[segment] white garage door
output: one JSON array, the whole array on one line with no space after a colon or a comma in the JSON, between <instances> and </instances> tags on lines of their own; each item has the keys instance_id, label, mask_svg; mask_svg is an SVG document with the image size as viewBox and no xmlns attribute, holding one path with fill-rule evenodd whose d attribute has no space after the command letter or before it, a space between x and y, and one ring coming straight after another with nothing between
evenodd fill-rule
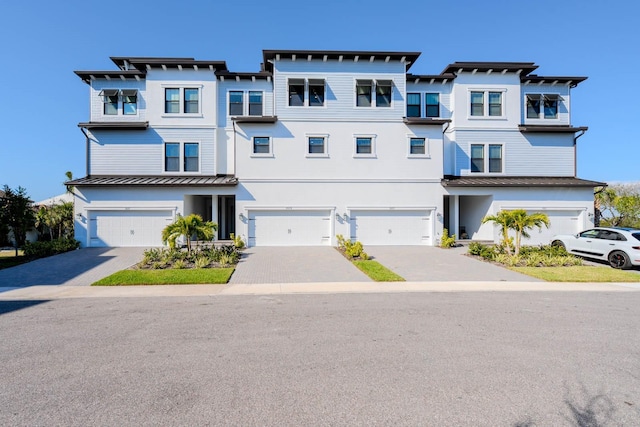
<instances>
[{"instance_id":1,"label":"white garage door","mask_svg":"<svg viewBox=\"0 0 640 427\"><path fill-rule=\"evenodd\" d=\"M289 211L275 210L249 211L249 246L310 246L329 245L331 241L331 212L327 210L293 210Z\"/></svg>"},{"instance_id":2,"label":"white garage door","mask_svg":"<svg viewBox=\"0 0 640 427\"><path fill-rule=\"evenodd\" d=\"M151 211L95 211L90 213L90 235L89 246L94 247L148 246L162 246L161 234L163 229L173 221L172 211L155 210Z\"/></svg>"},{"instance_id":3,"label":"white garage door","mask_svg":"<svg viewBox=\"0 0 640 427\"><path fill-rule=\"evenodd\" d=\"M541 229L535 228L529 231L531 237L528 239L523 238L523 245L543 245L550 244L554 235L561 234L575 234L582 230L582 224L579 220L579 216L580 212L576 210L559 211L541 210L537 211L533 210L527 210L529 214L537 212L544 213L549 217L550 223L549 228L542 227Z\"/></svg>"},{"instance_id":4,"label":"white garage door","mask_svg":"<svg viewBox=\"0 0 640 427\"><path fill-rule=\"evenodd\" d=\"M432 244L431 210L353 210L350 215L351 221L351 238L367 245L428 245Z\"/></svg>"}]
</instances>

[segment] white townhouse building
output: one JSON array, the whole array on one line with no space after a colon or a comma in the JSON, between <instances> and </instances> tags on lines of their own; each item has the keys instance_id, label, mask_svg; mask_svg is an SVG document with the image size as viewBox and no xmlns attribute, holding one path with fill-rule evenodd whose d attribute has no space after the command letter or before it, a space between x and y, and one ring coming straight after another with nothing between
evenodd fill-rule
<instances>
[{"instance_id":1,"label":"white townhouse building","mask_svg":"<svg viewBox=\"0 0 640 427\"><path fill-rule=\"evenodd\" d=\"M449 64L439 75L421 75L408 73L421 53L406 52L265 50L260 72L230 72L224 61L203 61L190 58L146 58L112 57L117 71L75 71L89 87L90 119L78 125L86 137L87 176L67 183L76 187L76 238L85 246L161 246L161 230L179 215L198 214L219 224L217 239L228 239L233 232L252 246L335 245L338 233L367 245L438 245L444 228L462 238L499 241L499 230L493 224L481 224L482 217L506 209L520 208L547 213L552 227L533 232L529 244L548 243L552 234L576 232L593 225L593 188L604 184L576 178L576 141L588 128L572 126L570 90L587 78L581 77L535 75L535 63L490 62Z\"/></svg>"}]
</instances>

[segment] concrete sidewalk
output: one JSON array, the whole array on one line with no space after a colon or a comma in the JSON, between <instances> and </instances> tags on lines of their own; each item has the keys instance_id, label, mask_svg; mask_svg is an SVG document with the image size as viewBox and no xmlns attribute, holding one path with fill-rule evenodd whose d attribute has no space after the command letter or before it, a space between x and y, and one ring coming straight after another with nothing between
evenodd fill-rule
<instances>
[{"instance_id":1,"label":"concrete sidewalk","mask_svg":"<svg viewBox=\"0 0 640 427\"><path fill-rule=\"evenodd\" d=\"M379 293L432 292L629 292L640 291L640 283L570 283L485 281L463 282L433 282L337 282L315 283L282 283L223 285L182 285L91 287L65 286L37 286L17 288L0 288L0 300L46 300L72 298L99 298L162 297L213 296L293 294Z\"/></svg>"}]
</instances>

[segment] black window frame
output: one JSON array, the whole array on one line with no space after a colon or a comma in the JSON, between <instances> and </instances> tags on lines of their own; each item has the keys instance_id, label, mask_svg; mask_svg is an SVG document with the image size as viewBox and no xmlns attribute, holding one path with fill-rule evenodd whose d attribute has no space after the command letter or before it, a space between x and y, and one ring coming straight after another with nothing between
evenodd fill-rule
<instances>
[{"instance_id":1,"label":"black window frame","mask_svg":"<svg viewBox=\"0 0 640 427\"><path fill-rule=\"evenodd\" d=\"M121 91L123 107L123 115L137 115L138 113L137 103L138 103L138 90L128 90L126 89ZM133 106L132 110L129 108ZM128 113L128 106L130 111Z\"/></svg>"},{"instance_id":2,"label":"black window frame","mask_svg":"<svg viewBox=\"0 0 640 427\"><path fill-rule=\"evenodd\" d=\"M253 139L253 147L252 154L264 155L265 154L271 154L271 139L270 137L262 136L254 136ZM261 147L266 147L267 151L259 151L258 148ZM266 144L263 143L264 140L266 140Z\"/></svg>"},{"instance_id":3,"label":"black window frame","mask_svg":"<svg viewBox=\"0 0 640 427\"><path fill-rule=\"evenodd\" d=\"M526 119L540 119L540 114L542 102L541 101L542 95L538 94L526 94Z\"/></svg>"},{"instance_id":4,"label":"black window frame","mask_svg":"<svg viewBox=\"0 0 640 427\"><path fill-rule=\"evenodd\" d=\"M294 78L296 79L288 79L288 106L293 107L300 107L305 106L305 79Z\"/></svg>"},{"instance_id":5,"label":"black window frame","mask_svg":"<svg viewBox=\"0 0 640 427\"><path fill-rule=\"evenodd\" d=\"M543 97L543 115L544 119L558 119L558 114L560 98L558 95L552 94L544 94ZM555 112L551 115L547 114L548 109Z\"/></svg>"},{"instance_id":6,"label":"black window frame","mask_svg":"<svg viewBox=\"0 0 640 427\"><path fill-rule=\"evenodd\" d=\"M498 91L488 91L487 99L488 109L488 117L503 117L503 93ZM496 96L497 94L499 102L492 102L492 96ZM494 109L497 106L499 110L499 114L495 114Z\"/></svg>"},{"instance_id":7,"label":"black window frame","mask_svg":"<svg viewBox=\"0 0 640 427\"><path fill-rule=\"evenodd\" d=\"M418 92L407 93L407 108L406 117L421 117L422 113L421 109L422 103L422 94ZM412 95L413 97L417 96L417 103L410 103Z\"/></svg>"},{"instance_id":8,"label":"black window frame","mask_svg":"<svg viewBox=\"0 0 640 427\"><path fill-rule=\"evenodd\" d=\"M356 137L356 149L355 151L356 155L373 155L373 138L371 137L367 137L363 136L361 137ZM368 145L368 151L364 152L363 151L359 151L362 146L367 147ZM362 144L362 145L358 142L362 141L366 141L364 140L368 140L368 144L366 145Z\"/></svg>"},{"instance_id":9,"label":"black window frame","mask_svg":"<svg viewBox=\"0 0 640 427\"><path fill-rule=\"evenodd\" d=\"M412 155L426 155L426 138L422 137L411 137L409 143L410 144L409 149L409 154ZM414 152L414 147L421 148L421 152ZM418 145L414 145L414 141L420 141L423 143Z\"/></svg>"},{"instance_id":10,"label":"black window frame","mask_svg":"<svg viewBox=\"0 0 640 427\"><path fill-rule=\"evenodd\" d=\"M488 144L488 151L487 155L488 161L488 173L503 173L503 144ZM493 152L492 148L499 148L499 157L492 157Z\"/></svg>"},{"instance_id":11,"label":"black window frame","mask_svg":"<svg viewBox=\"0 0 640 427\"><path fill-rule=\"evenodd\" d=\"M105 89L101 91L101 95L103 99L103 115L119 115L119 91L116 89Z\"/></svg>"},{"instance_id":12,"label":"black window frame","mask_svg":"<svg viewBox=\"0 0 640 427\"><path fill-rule=\"evenodd\" d=\"M164 172L180 172L180 143L170 142L165 142L165 148L164 153L165 163ZM177 147L177 156L169 156L168 150L169 146L173 146ZM170 169L169 166L171 159L175 164L174 169Z\"/></svg>"},{"instance_id":13,"label":"black window frame","mask_svg":"<svg viewBox=\"0 0 640 427\"><path fill-rule=\"evenodd\" d=\"M322 136L309 136L307 140L307 154L312 155L322 155L326 154L326 138ZM314 145L312 144L312 140L320 140L321 144ZM321 147L321 151L313 151L313 147Z\"/></svg>"},{"instance_id":14,"label":"black window frame","mask_svg":"<svg viewBox=\"0 0 640 427\"><path fill-rule=\"evenodd\" d=\"M200 92L199 88L192 88L186 87L188 88L183 88L183 114L199 114ZM195 92L196 96L196 100L188 99L187 94L188 90L190 92ZM194 108L195 105L195 111L192 111Z\"/></svg>"},{"instance_id":15,"label":"black window frame","mask_svg":"<svg viewBox=\"0 0 640 427\"><path fill-rule=\"evenodd\" d=\"M381 108L390 108L392 103L393 85L393 80L377 80L375 85L376 101L376 107Z\"/></svg>"},{"instance_id":16,"label":"black window frame","mask_svg":"<svg viewBox=\"0 0 640 427\"><path fill-rule=\"evenodd\" d=\"M309 105L311 107L320 107L324 106L325 100L325 87L326 83L324 79L308 79Z\"/></svg>"},{"instance_id":17,"label":"black window frame","mask_svg":"<svg viewBox=\"0 0 640 427\"><path fill-rule=\"evenodd\" d=\"M244 91L229 91L229 116L244 116ZM240 102L234 102L233 99L234 95L239 96Z\"/></svg>"},{"instance_id":18,"label":"black window frame","mask_svg":"<svg viewBox=\"0 0 640 427\"><path fill-rule=\"evenodd\" d=\"M170 87L172 88L165 88L165 103L164 114L180 114L180 88ZM172 93L177 92L177 99L175 100L167 98L170 92ZM177 111L169 111L174 109Z\"/></svg>"},{"instance_id":19,"label":"black window frame","mask_svg":"<svg viewBox=\"0 0 640 427\"><path fill-rule=\"evenodd\" d=\"M470 156L469 154L470 161L470 173L485 173L485 168L484 161L485 157L484 148L484 144L470 144ZM479 147L482 157L474 157L474 149Z\"/></svg>"},{"instance_id":20,"label":"black window frame","mask_svg":"<svg viewBox=\"0 0 640 427\"><path fill-rule=\"evenodd\" d=\"M248 116L263 116L263 107L264 95L262 91L248 91ZM252 96L259 96L260 100L259 102L252 102Z\"/></svg>"},{"instance_id":21,"label":"black window frame","mask_svg":"<svg viewBox=\"0 0 640 427\"><path fill-rule=\"evenodd\" d=\"M373 80L356 80L356 107L373 107L373 101L372 97L373 93ZM368 90L360 90L368 88Z\"/></svg>"},{"instance_id":22,"label":"black window frame","mask_svg":"<svg viewBox=\"0 0 640 427\"><path fill-rule=\"evenodd\" d=\"M485 91L470 91L470 116L477 117L481 117L485 115L484 111L485 95ZM481 95L481 102L474 102L474 95ZM479 108L479 115L477 112Z\"/></svg>"},{"instance_id":23,"label":"black window frame","mask_svg":"<svg viewBox=\"0 0 640 427\"><path fill-rule=\"evenodd\" d=\"M440 117L440 100L439 93L435 92L426 92L425 95L425 117L430 118L435 118ZM436 99L436 103L434 104L429 102L429 95L435 95ZM434 112L435 109L435 114Z\"/></svg>"},{"instance_id":24,"label":"black window frame","mask_svg":"<svg viewBox=\"0 0 640 427\"><path fill-rule=\"evenodd\" d=\"M183 172L199 172L199 162L200 156L199 143L193 142L185 142L182 147L183 159ZM195 146L197 151L195 156L187 154L187 147ZM195 159L195 162L192 160Z\"/></svg>"}]
</instances>

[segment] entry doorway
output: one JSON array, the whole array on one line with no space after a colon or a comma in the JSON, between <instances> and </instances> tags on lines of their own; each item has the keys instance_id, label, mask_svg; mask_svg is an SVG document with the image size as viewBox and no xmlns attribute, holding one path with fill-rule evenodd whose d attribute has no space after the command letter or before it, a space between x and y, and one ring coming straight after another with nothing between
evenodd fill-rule
<instances>
[{"instance_id":1,"label":"entry doorway","mask_svg":"<svg viewBox=\"0 0 640 427\"><path fill-rule=\"evenodd\" d=\"M231 240L231 234L235 234L235 196L231 195L220 195L218 198L218 240Z\"/></svg>"}]
</instances>

